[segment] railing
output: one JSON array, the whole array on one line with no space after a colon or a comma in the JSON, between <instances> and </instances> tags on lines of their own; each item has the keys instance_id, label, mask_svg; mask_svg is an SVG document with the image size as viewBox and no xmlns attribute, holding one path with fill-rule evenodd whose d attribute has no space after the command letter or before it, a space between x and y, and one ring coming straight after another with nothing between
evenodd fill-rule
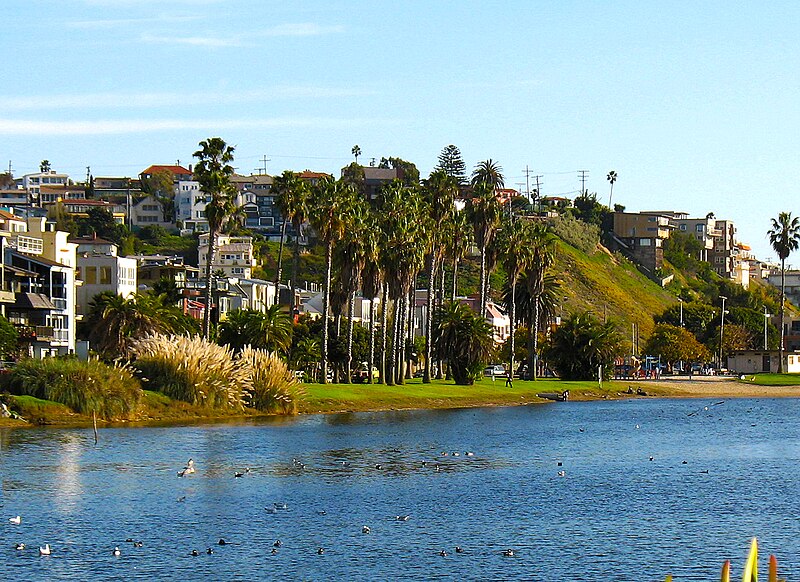
<instances>
[{"instance_id":1,"label":"railing","mask_svg":"<svg viewBox=\"0 0 800 582\"><path fill-rule=\"evenodd\" d=\"M26 341L38 341L36 340L46 341L54 339L54 330L52 326L27 326L23 325L21 326L16 326L21 340Z\"/></svg>"}]
</instances>

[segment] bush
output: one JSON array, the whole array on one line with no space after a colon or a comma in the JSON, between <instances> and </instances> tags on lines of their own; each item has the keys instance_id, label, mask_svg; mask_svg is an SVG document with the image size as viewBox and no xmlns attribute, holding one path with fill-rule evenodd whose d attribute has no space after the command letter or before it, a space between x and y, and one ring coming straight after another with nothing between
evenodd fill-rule
<instances>
[{"instance_id":1,"label":"bush","mask_svg":"<svg viewBox=\"0 0 800 582\"><path fill-rule=\"evenodd\" d=\"M171 398L214 409L243 409L250 395L251 381L249 370L233 359L231 350L197 337L193 338L157 335L136 341L132 351L136 359L133 364L147 389L161 392Z\"/></svg>"},{"instance_id":2,"label":"bush","mask_svg":"<svg viewBox=\"0 0 800 582\"><path fill-rule=\"evenodd\" d=\"M261 350L255 350L247 347L239 354L238 361L249 370L251 375L252 391L250 399L250 405L260 411L287 414L297 414L297 401L305 396L301 385L283 361L274 354Z\"/></svg>"},{"instance_id":3,"label":"bush","mask_svg":"<svg viewBox=\"0 0 800 582\"><path fill-rule=\"evenodd\" d=\"M587 223L568 215L562 215L551 219L548 222L554 233L565 242L589 255L594 253L600 240L600 228L596 225Z\"/></svg>"},{"instance_id":4,"label":"bush","mask_svg":"<svg viewBox=\"0 0 800 582\"><path fill-rule=\"evenodd\" d=\"M11 394L32 396L41 399L60 403L81 414L96 413L98 417L107 420L129 418L135 413L142 395L141 386L127 367L118 365L110 366L98 361L83 362L73 357L64 358L22 359L4 378L4 384Z\"/></svg>"}]
</instances>

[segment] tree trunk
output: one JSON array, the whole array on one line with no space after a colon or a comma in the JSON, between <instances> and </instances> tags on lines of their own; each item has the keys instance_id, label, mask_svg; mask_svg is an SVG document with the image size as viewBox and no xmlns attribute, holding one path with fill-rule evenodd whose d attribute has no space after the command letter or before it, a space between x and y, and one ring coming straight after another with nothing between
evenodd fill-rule
<instances>
[{"instance_id":1,"label":"tree trunk","mask_svg":"<svg viewBox=\"0 0 800 582\"><path fill-rule=\"evenodd\" d=\"M538 371L538 339L539 317L539 299L537 295L534 305L534 314L533 337L533 359L534 363L532 379L536 382Z\"/></svg>"},{"instance_id":2,"label":"tree trunk","mask_svg":"<svg viewBox=\"0 0 800 582\"><path fill-rule=\"evenodd\" d=\"M400 315L402 299L402 295L393 300L392 336L391 349L390 368L388 375L389 380L388 384L393 385L397 384L398 354L398 342L400 322Z\"/></svg>"},{"instance_id":3,"label":"tree trunk","mask_svg":"<svg viewBox=\"0 0 800 582\"><path fill-rule=\"evenodd\" d=\"M529 335L528 333L527 350L528 350L527 359L527 373L529 378L533 378L533 370L535 361L534 358L535 349L534 342L534 336L535 332L534 327L534 312L533 301L529 300L528 312L527 317Z\"/></svg>"},{"instance_id":4,"label":"tree trunk","mask_svg":"<svg viewBox=\"0 0 800 582\"><path fill-rule=\"evenodd\" d=\"M457 296L458 276L458 267L459 261L457 256L454 256L453 264L452 283L451 301L455 301Z\"/></svg>"},{"instance_id":5,"label":"tree trunk","mask_svg":"<svg viewBox=\"0 0 800 582\"><path fill-rule=\"evenodd\" d=\"M372 297L370 301L369 324L369 344L370 348L368 360L368 382L373 385L374 382L372 371L374 367L375 349L375 313L376 297Z\"/></svg>"},{"instance_id":6,"label":"tree trunk","mask_svg":"<svg viewBox=\"0 0 800 582\"><path fill-rule=\"evenodd\" d=\"M416 305L415 304L416 284L409 292L407 310L407 343L413 344L415 337L414 330L415 332L414 319ZM406 379L411 379L413 376L412 369L412 356L409 354L406 355L406 376L405 374Z\"/></svg>"},{"instance_id":7,"label":"tree trunk","mask_svg":"<svg viewBox=\"0 0 800 582\"><path fill-rule=\"evenodd\" d=\"M346 376L343 383L350 383L352 374L352 360L353 346L354 316L355 293L350 293L348 300L348 330L347 347L348 349L346 367Z\"/></svg>"},{"instance_id":8,"label":"tree trunk","mask_svg":"<svg viewBox=\"0 0 800 582\"><path fill-rule=\"evenodd\" d=\"M486 299L485 295L486 283L486 245L484 244L481 248L480 270L479 287L479 303L480 307L479 314L482 319L484 319L486 315Z\"/></svg>"},{"instance_id":9,"label":"tree trunk","mask_svg":"<svg viewBox=\"0 0 800 582\"><path fill-rule=\"evenodd\" d=\"M210 230L208 240L209 245L206 265L205 284L205 305L203 331L203 337L207 339L210 337L212 302L212 269L217 233Z\"/></svg>"},{"instance_id":10,"label":"tree trunk","mask_svg":"<svg viewBox=\"0 0 800 582\"><path fill-rule=\"evenodd\" d=\"M389 313L388 284L384 282L382 285L381 318L382 322L381 329L380 364L380 381L385 384L389 384L389 378L387 374L387 345Z\"/></svg>"},{"instance_id":11,"label":"tree trunk","mask_svg":"<svg viewBox=\"0 0 800 582\"><path fill-rule=\"evenodd\" d=\"M513 276L511 286L511 295L510 318L510 356L509 360L510 364L510 372L513 378L515 358L515 330L516 324L515 319L516 309L515 300L516 278Z\"/></svg>"},{"instance_id":12,"label":"tree trunk","mask_svg":"<svg viewBox=\"0 0 800 582\"><path fill-rule=\"evenodd\" d=\"M404 368L405 354L406 317L406 311L407 295L403 294L398 300L399 307L398 314L399 323L398 326L398 355L396 363L396 383L399 385L405 385L405 372Z\"/></svg>"},{"instance_id":13,"label":"tree trunk","mask_svg":"<svg viewBox=\"0 0 800 582\"><path fill-rule=\"evenodd\" d=\"M431 383L431 366L433 350L432 349L432 325L433 319L435 282L436 262L434 252L431 252L428 261L428 294L426 300L425 329L425 337L426 341L425 350L425 363L424 368L423 383Z\"/></svg>"},{"instance_id":14,"label":"tree trunk","mask_svg":"<svg viewBox=\"0 0 800 582\"><path fill-rule=\"evenodd\" d=\"M323 296L323 335L322 358L322 377L321 382L327 385L329 334L329 328L328 323L330 304L330 289L331 279L333 243L329 241L326 245L326 274L324 291Z\"/></svg>"},{"instance_id":15,"label":"tree trunk","mask_svg":"<svg viewBox=\"0 0 800 582\"><path fill-rule=\"evenodd\" d=\"M299 271L300 245L300 230L303 226L301 224L293 222L293 226L295 226L295 234L292 269L292 280L291 282L293 291L298 285L297 279Z\"/></svg>"},{"instance_id":16,"label":"tree trunk","mask_svg":"<svg viewBox=\"0 0 800 582\"><path fill-rule=\"evenodd\" d=\"M282 262L286 228L287 221L285 219L282 224L280 241L275 279L275 304L279 304L279 287L282 276Z\"/></svg>"},{"instance_id":17,"label":"tree trunk","mask_svg":"<svg viewBox=\"0 0 800 582\"><path fill-rule=\"evenodd\" d=\"M440 279L439 277L440 286L434 311L441 308L443 305L445 290L445 275L444 260L442 259L438 270ZM443 364L441 352L437 344L436 351L436 360L437 364L436 379L441 380L443 377Z\"/></svg>"},{"instance_id":18,"label":"tree trunk","mask_svg":"<svg viewBox=\"0 0 800 582\"><path fill-rule=\"evenodd\" d=\"M783 364L784 356L784 325L785 303L785 259L781 258L781 296L780 309L779 313L780 327L779 360L778 367L778 373L780 374L784 373L784 368Z\"/></svg>"}]
</instances>

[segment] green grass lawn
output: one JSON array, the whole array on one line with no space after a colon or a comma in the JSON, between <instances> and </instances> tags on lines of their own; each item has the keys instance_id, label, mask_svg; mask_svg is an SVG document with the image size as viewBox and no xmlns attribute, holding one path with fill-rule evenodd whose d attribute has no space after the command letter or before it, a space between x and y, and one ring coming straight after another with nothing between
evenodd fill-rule
<instances>
[{"instance_id":1,"label":"green grass lawn","mask_svg":"<svg viewBox=\"0 0 800 582\"><path fill-rule=\"evenodd\" d=\"M614 394L624 389L620 383L604 383L602 392L594 381L580 382L568 382L552 379L533 381L514 380L513 387L506 388L504 379L483 378L471 386L459 386L450 381L435 381L424 385L421 379L407 380L404 385L389 386L380 384L305 384L306 399L299 404L300 412L309 413L321 412L378 410L412 408L443 408L485 405L509 405L544 401L535 395L541 392L560 392L567 390L584 394L588 392L597 397Z\"/></svg>"},{"instance_id":2,"label":"green grass lawn","mask_svg":"<svg viewBox=\"0 0 800 582\"><path fill-rule=\"evenodd\" d=\"M750 375L746 375L744 382L746 383L764 386L795 386L800 385L800 374L783 374L761 373L760 374Z\"/></svg>"}]
</instances>

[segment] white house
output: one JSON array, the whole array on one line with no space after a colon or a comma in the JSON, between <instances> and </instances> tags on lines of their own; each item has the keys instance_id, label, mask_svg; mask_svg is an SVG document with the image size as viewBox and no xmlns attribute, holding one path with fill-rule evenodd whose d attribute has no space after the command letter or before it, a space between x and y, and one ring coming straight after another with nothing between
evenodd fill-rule
<instances>
[{"instance_id":1,"label":"white house","mask_svg":"<svg viewBox=\"0 0 800 582\"><path fill-rule=\"evenodd\" d=\"M78 316L86 315L91 301L98 293L109 291L126 298L131 296L137 292L137 259L119 257L117 245L112 242L94 237L72 239L77 245L77 278L83 282L77 289L76 306L76 312Z\"/></svg>"},{"instance_id":2,"label":"white house","mask_svg":"<svg viewBox=\"0 0 800 582\"><path fill-rule=\"evenodd\" d=\"M252 278L252 268L256 266L252 237L246 236L233 236L222 234L217 236L217 244L211 271L222 271L226 277L248 279ZM207 261L209 246L209 233L199 235L199 245L198 249L199 259L199 268L204 272Z\"/></svg>"},{"instance_id":3,"label":"white house","mask_svg":"<svg viewBox=\"0 0 800 582\"><path fill-rule=\"evenodd\" d=\"M142 228L148 226L160 226L174 232L175 226L174 222L164 220L164 215L161 203L153 195L147 195L133 204L131 208L131 225L135 228Z\"/></svg>"},{"instance_id":4,"label":"white house","mask_svg":"<svg viewBox=\"0 0 800 582\"><path fill-rule=\"evenodd\" d=\"M766 372L774 373L778 373L779 354L779 350L745 350L734 352L734 355L728 357L727 361L729 369L739 374L750 374ZM800 373L800 351L784 351L784 372L789 373Z\"/></svg>"},{"instance_id":5,"label":"white house","mask_svg":"<svg viewBox=\"0 0 800 582\"><path fill-rule=\"evenodd\" d=\"M174 183L175 193L176 221L181 222L183 230L191 232L208 232L208 222L205 215L205 209L208 202L206 194L200 190L200 185L198 181L192 180L185 180Z\"/></svg>"}]
</instances>

